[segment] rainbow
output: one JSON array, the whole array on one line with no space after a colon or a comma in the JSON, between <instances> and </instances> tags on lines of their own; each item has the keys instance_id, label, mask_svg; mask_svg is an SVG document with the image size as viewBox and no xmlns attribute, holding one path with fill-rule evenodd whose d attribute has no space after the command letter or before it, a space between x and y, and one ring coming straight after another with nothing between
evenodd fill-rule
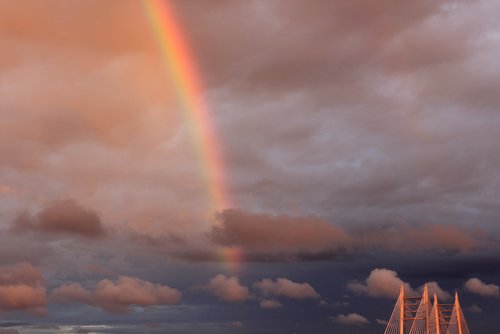
<instances>
[{"instance_id":1,"label":"rainbow","mask_svg":"<svg viewBox=\"0 0 500 334\"><path fill-rule=\"evenodd\" d=\"M218 140L211 119L210 112L205 102L196 68L185 39L176 21L174 12L168 1L156 0L142 0L143 5L161 50L162 56L167 66L168 72L174 84L177 96L190 129L190 133L194 143L200 163L206 187L210 200L208 207L210 213L222 210L231 207L224 177L224 166L222 154L219 148Z\"/></svg>"}]
</instances>

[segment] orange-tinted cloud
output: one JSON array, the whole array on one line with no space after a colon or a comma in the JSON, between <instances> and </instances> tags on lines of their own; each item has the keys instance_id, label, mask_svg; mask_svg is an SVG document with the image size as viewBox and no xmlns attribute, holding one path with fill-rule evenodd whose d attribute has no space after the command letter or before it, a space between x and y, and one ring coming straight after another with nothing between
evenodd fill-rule
<instances>
[{"instance_id":1,"label":"orange-tinted cloud","mask_svg":"<svg viewBox=\"0 0 500 334\"><path fill-rule=\"evenodd\" d=\"M65 284L55 289L51 295L51 299L56 303L66 304L69 303L82 303L98 307L108 312L117 313L123 313L129 311L130 307L134 306L147 307L158 305L167 305L178 304L181 299L181 293L176 289L163 285L153 283L133 277L121 276L116 282L106 279L99 281L95 289L91 290L85 289L78 283L71 283Z\"/></svg>"}]
</instances>

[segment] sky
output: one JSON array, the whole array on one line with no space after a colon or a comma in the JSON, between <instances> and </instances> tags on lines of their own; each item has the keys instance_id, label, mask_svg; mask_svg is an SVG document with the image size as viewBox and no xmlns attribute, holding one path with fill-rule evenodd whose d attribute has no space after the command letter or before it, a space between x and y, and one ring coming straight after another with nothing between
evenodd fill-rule
<instances>
[{"instance_id":1,"label":"sky","mask_svg":"<svg viewBox=\"0 0 500 334\"><path fill-rule=\"evenodd\" d=\"M124 0L35 0L0 2L0 334L253 333L344 333L382 334L402 284L409 293L419 294L424 283L446 303L458 292L471 333L496 333L500 327L500 151L500 62L499 1L199 0L154 1ZM163 48L174 34L166 27L175 28L184 47L184 58L169 59ZM170 7L167 24L155 26L154 17Z\"/></svg>"}]
</instances>

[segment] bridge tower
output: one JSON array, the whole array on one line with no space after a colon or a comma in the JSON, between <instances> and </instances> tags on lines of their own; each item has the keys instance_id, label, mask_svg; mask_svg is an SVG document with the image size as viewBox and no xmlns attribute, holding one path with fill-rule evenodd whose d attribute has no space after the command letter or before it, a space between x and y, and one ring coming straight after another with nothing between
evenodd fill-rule
<instances>
[{"instance_id":1,"label":"bridge tower","mask_svg":"<svg viewBox=\"0 0 500 334\"><path fill-rule=\"evenodd\" d=\"M470 334L469 330L459 303L458 294L455 294L455 299L453 304L439 303L436 293L433 297L433 303L430 302L428 287L426 283L422 296L407 296L403 286L401 286L398 298L390 319L385 330L384 334Z\"/></svg>"}]
</instances>

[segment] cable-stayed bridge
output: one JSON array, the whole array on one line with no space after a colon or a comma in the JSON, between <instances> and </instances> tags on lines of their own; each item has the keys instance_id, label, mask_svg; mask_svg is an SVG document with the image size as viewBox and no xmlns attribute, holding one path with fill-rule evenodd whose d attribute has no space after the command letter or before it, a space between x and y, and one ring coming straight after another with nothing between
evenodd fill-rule
<instances>
[{"instance_id":1,"label":"cable-stayed bridge","mask_svg":"<svg viewBox=\"0 0 500 334\"><path fill-rule=\"evenodd\" d=\"M417 297L405 296L405 292L403 287L401 287L400 293L390 319L386 328L384 334L470 334L470 333L459 303L458 294L455 294L455 298L454 303L450 304L439 303L437 296L434 294L433 299L433 303L431 304L427 285L426 285L422 296Z\"/></svg>"}]
</instances>

